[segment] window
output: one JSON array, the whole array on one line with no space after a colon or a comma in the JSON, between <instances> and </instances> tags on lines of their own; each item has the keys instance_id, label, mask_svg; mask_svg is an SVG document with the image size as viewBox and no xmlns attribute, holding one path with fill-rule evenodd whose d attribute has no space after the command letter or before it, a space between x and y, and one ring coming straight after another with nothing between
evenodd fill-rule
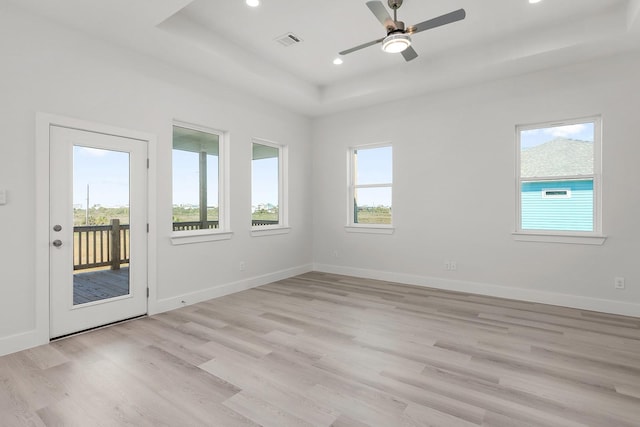
<instances>
[{"instance_id":1,"label":"window","mask_svg":"<svg viewBox=\"0 0 640 427\"><path fill-rule=\"evenodd\" d=\"M386 144L382 145L355 147L349 150L350 168L349 177L350 181L349 186L348 231L357 231L357 229L391 229L392 221L392 145Z\"/></svg>"},{"instance_id":2,"label":"window","mask_svg":"<svg viewBox=\"0 0 640 427\"><path fill-rule=\"evenodd\" d=\"M517 198L518 204L517 233L521 233L576 236L599 236L601 232L600 221L600 133L601 126L599 118L589 118L558 123L550 123L517 127L518 160L517 165Z\"/></svg>"},{"instance_id":3,"label":"window","mask_svg":"<svg viewBox=\"0 0 640 427\"><path fill-rule=\"evenodd\" d=\"M287 151L285 146L258 139L252 139L252 193L251 222L254 235L269 234L279 233L288 228L286 207L287 189L286 163L287 157Z\"/></svg>"},{"instance_id":4,"label":"window","mask_svg":"<svg viewBox=\"0 0 640 427\"><path fill-rule=\"evenodd\" d=\"M226 222L225 201L226 193L222 184L225 180L224 169L224 133L199 126L177 123L173 127L173 150L172 154L173 184L173 206L172 211L173 237L178 236L172 243L188 243L188 240L181 240L179 236L202 236L208 234L216 234L220 235L227 230ZM217 240L221 238L200 238L195 241Z\"/></svg>"}]
</instances>

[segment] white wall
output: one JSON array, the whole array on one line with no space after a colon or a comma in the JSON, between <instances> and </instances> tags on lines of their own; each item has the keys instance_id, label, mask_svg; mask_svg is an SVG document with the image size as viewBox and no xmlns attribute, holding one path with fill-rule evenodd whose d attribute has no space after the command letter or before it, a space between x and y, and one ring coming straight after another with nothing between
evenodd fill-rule
<instances>
[{"instance_id":1,"label":"white wall","mask_svg":"<svg viewBox=\"0 0 640 427\"><path fill-rule=\"evenodd\" d=\"M640 109L640 56L636 53L435 94L322 118L313 122L314 196L314 259L316 269L450 289L454 289L640 316L640 228L638 222L640 211L640 182L638 122ZM603 246L521 242L514 241L511 235L515 227L515 125L588 116L601 113L603 120L603 229L608 238ZM394 148L394 189L393 212L396 229L393 235L346 234L346 151L348 146L392 140ZM626 277L627 290L614 290L614 276ZM445 260L456 260L458 271L444 271Z\"/></svg>"},{"instance_id":2,"label":"white wall","mask_svg":"<svg viewBox=\"0 0 640 427\"><path fill-rule=\"evenodd\" d=\"M155 134L158 139L155 163L157 172L157 204L149 207L157 214L157 268L156 298L149 306L161 310L177 307L184 298L188 303L233 289L256 285L282 275L289 275L309 269L311 264L311 198L307 190L311 186L310 167L310 123L309 119L187 73L180 72L159 61L99 41L6 7L0 15L0 188L8 191L8 204L0 208L0 354L39 343L29 338L35 327L35 219L36 215L35 124L36 112L46 112ZM230 132L231 180L231 228L235 233L232 240L172 247L169 237L171 230L171 127L173 118ZM251 145L250 138L255 136L289 145L290 169L290 233L286 235L250 237L250 173ZM246 261L246 271L239 272L239 261Z\"/></svg>"},{"instance_id":3,"label":"white wall","mask_svg":"<svg viewBox=\"0 0 640 427\"><path fill-rule=\"evenodd\" d=\"M640 311L639 229L636 225L640 208L637 117L640 106L639 55L620 57L430 95L313 120L300 116L157 61L6 8L0 14L0 189L8 190L9 204L0 207L0 354L39 343L28 339L35 326L35 141L35 114L40 111L151 133L158 136L156 205L157 267L156 299L149 304L162 310L232 290L308 269L313 259L317 269L440 287L638 315ZM514 125L584 116L602 113L604 126L604 232L609 236L604 246L593 246L516 242L510 237L514 227ZM227 241L173 247L169 240L171 225L171 121L175 118L231 132L231 225L235 235ZM394 235L346 234L346 147L382 141L394 142ZM253 135L290 145L290 221L293 228L289 235L252 238L249 234L250 206L250 139ZM626 276L627 290L613 290L613 276ZM457 260L457 272L443 271L444 260ZM248 263L245 273L238 270L240 260Z\"/></svg>"}]
</instances>

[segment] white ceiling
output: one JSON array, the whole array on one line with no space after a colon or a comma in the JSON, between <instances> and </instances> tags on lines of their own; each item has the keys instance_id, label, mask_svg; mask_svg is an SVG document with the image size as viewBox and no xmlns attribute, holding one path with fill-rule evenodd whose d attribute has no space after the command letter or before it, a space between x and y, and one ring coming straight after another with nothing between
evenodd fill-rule
<instances>
[{"instance_id":1,"label":"white ceiling","mask_svg":"<svg viewBox=\"0 0 640 427\"><path fill-rule=\"evenodd\" d=\"M532 5L525 0L406 0L397 17L411 25L460 8L468 12L465 20L413 35L413 46L420 56L407 64L399 54L388 54L373 46L343 57L345 63L338 67L332 64L337 52L385 36L385 30L365 5L366 0L263 0L259 8L250 8L241 0L11 0L16 5L102 39L154 56L201 75L281 104L285 107L311 116L326 114L448 88L573 63L640 48L640 0L546 0ZM279 44L273 39L290 31L303 39L301 43L288 47Z\"/></svg>"}]
</instances>

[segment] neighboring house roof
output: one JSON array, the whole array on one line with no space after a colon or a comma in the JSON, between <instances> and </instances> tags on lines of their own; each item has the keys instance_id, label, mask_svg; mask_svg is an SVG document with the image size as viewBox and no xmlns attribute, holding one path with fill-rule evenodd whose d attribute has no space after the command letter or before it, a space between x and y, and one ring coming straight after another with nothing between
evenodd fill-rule
<instances>
[{"instance_id":1,"label":"neighboring house roof","mask_svg":"<svg viewBox=\"0 0 640 427\"><path fill-rule=\"evenodd\" d=\"M560 138L558 138L534 147L522 150L521 155L521 177L542 177L588 175L593 174L594 160L594 142Z\"/></svg>"}]
</instances>

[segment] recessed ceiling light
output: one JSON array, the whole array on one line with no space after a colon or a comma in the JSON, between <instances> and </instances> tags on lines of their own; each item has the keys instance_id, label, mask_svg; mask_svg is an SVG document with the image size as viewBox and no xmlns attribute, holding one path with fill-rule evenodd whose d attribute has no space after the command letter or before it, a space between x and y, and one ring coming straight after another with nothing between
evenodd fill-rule
<instances>
[{"instance_id":1,"label":"recessed ceiling light","mask_svg":"<svg viewBox=\"0 0 640 427\"><path fill-rule=\"evenodd\" d=\"M529 3L532 4L538 3L542 0L529 0Z\"/></svg>"},{"instance_id":2,"label":"recessed ceiling light","mask_svg":"<svg viewBox=\"0 0 640 427\"><path fill-rule=\"evenodd\" d=\"M333 60L333 64L335 65L339 65L343 64L343 60L340 58L336 58Z\"/></svg>"},{"instance_id":3,"label":"recessed ceiling light","mask_svg":"<svg viewBox=\"0 0 640 427\"><path fill-rule=\"evenodd\" d=\"M246 4L251 7L256 7L260 5L260 0L246 0Z\"/></svg>"}]
</instances>

